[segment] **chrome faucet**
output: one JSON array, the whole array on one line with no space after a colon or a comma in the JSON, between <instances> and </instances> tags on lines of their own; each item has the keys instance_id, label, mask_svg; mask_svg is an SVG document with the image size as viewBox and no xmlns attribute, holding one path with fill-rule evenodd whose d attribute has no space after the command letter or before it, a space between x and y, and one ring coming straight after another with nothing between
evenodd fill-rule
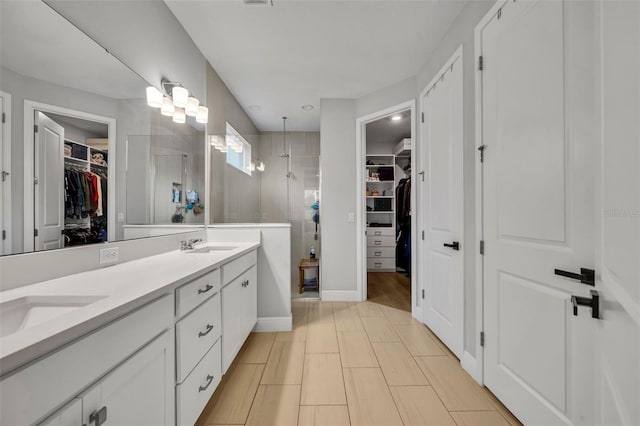
<instances>
[{"instance_id":1,"label":"chrome faucet","mask_svg":"<svg viewBox=\"0 0 640 426\"><path fill-rule=\"evenodd\" d=\"M203 241L202 239L191 239L187 240L181 240L180 243L180 250L184 251L193 249L195 244L199 243Z\"/></svg>"}]
</instances>

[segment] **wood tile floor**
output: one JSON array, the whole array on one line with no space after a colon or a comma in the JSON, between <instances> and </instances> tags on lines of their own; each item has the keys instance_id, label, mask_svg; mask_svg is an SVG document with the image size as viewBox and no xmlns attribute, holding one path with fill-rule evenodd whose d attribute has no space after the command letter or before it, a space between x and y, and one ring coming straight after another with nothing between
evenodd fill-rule
<instances>
[{"instance_id":1,"label":"wood tile floor","mask_svg":"<svg viewBox=\"0 0 640 426\"><path fill-rule=\"evenodd\" d=\"M366 426L419 425L498 426L521 425L518 421L486 388L481 387L461 368L458 360L428 329L414 320L408 312L369 301L360 303L293 300L292 305L294 327L291 332L252 333L199 419L197 425L275 425L326 426L359 425Z\"/></svg>"}]
</instances>

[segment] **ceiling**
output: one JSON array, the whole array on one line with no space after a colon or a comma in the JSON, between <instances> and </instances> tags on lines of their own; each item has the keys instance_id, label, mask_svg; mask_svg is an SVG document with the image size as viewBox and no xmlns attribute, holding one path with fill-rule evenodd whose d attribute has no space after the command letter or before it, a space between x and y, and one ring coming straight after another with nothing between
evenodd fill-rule
<instances>
[{"instance_id":1,"label":"ceiling","mask_svg":"<svg viewBox=\"0 0 640 426\"><path fill-rule=\"evenodd\" d=\"M287 129L294 131L318 131L320 126L320 98L357 98L416 75L429 57L467 1L429 0L273 0L274 7L245 6L241 0L164 0L167 5L226 84L260 131L279 131L282 126L282 116L288 116ZM301 105L314 105L313 111L303 111Z\"/></svg>"},{"instance_id":2,"label":"ceiling","mask_svg":"<svg viewBox=\"0 0 640 426\"><path fill-rule=\"evenodd\" d=\"M132 93L143 93L147 83L44 3L39 1L8 1L0 0L0 64L13 71L26 76L81 90L98 94L115 99L123 99L130 98Z\"/></svg>"},{"instance_id":3,"label":"ceiling","mask_svg":"<svg viewBox=\"0 0 640 426\"><path fill-rule=\"evenodd\" d=\"M367 145L374 145L387 144L392 150L402 139L411 137L411 110L406 110L401 112L392 114L366 124L366 141ZM399 120L395 121L390 118L394 116L401 116Z\"/></svg>"}]
</instances>

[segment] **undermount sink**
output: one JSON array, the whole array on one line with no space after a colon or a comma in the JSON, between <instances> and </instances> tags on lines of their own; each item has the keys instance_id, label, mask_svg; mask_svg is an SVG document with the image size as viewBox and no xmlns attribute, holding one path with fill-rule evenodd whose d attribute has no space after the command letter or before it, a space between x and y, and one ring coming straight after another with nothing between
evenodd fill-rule
<instances>
[{"instance_id":1,"label":"undermount sink","mask_svg":"<svg viewBox=\"0 0 640 426\"><path fill-rule=\"evenodd\" d=\"M209 253L215 251L224 251L233 250L237 248L238 247L230 246L205 246L200 248L189 250L187 250L186 253Z\"/></svg>"},{"instance_id":2,"label":"undermount sink","mask_svg":"<svg viewBox=\"0 0 640 426\"><path fill-rule=\"evenodd\" d=\"M54 318L93 303L107 296L28 296L5 302L0 303L0 338L48 321Z\"/></svg>"}]
</instances>

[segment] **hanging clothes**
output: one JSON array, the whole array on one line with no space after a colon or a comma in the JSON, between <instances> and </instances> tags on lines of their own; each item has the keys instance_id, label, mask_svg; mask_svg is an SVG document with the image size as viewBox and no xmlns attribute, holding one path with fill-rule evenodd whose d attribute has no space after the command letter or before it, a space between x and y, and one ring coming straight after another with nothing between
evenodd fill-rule
<instances>
[{"instance_id":1,"label":"hanging clothes","mask_svg":"<svg viewBox=\"0 0 640 426\"><path fill-rule=\"evenodd\" d=\"M396 266L404 269L410 277L411 269L411 241L410 237L411 233L411 178L405 178L400 180L396 189L396 228L397 232L396 239Z\"/></svg>"}]
</instances>

